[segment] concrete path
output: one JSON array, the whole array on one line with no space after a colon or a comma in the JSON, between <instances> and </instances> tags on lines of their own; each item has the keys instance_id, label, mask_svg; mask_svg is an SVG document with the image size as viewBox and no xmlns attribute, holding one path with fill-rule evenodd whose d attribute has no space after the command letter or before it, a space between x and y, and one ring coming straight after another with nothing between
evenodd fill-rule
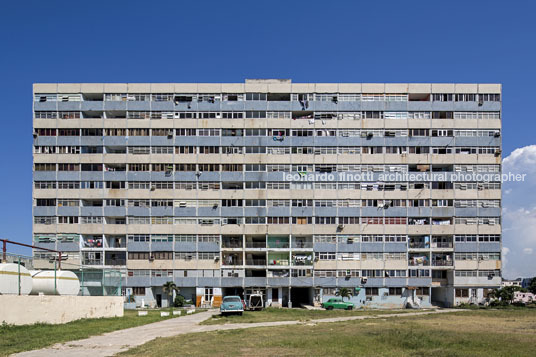
<instances>
[{"instance_id":1,"label":"concrete path","mask_svg":"<svg viewBox=\"0 0 536 357\"><path fill-rule=\"evenodd\" d=\"M199 323L209 318L218 311L213 310L136 327L112 332L79 340L59 344L43 349L19 353L13 356L52 356L58 354L77 357L89 357L112 356L118 353L146 343L158 337L167 337L190 333L249 328L291 325L303 323L323 323L380 318L384 319L393 317L422 315L463 311L459 309L444 309L440 310L434 310L378 315L367 315L340 317L303 321L283 321L252 323L245 323L213 325L199 325Z\"/></svg>"}]
</instances>

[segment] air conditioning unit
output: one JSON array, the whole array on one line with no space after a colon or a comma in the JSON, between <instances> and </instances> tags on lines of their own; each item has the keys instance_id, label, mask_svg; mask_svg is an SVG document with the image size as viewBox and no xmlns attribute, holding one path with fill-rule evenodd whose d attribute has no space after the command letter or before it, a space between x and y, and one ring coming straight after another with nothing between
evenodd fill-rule
<instances>
[{"instance_id":1,"label":"air conditioning unit","mask_svg":"<svg viewBox=\"0 0 536 357\"><path fill-rule=\"evenodd\" d=\"M361 284L366 284L368 280L368 278L366 277L362 277L361 280Z\"/></svg>"},{"instance_id":2,"label":"air conditioning unit","mask_svg":"<svg viewBox=\"0 0 536 357\"><path fill-rule=\"evenodd\" d=\"M149 257L149 261L154 261L155 259L154 255L150 255Z\"/></svg>"},{"instance_id":3,"label":"air conditioning unit","mask_svg":"<svg viewBox=\"0 0 536 357\"><path fill-rule=\"evenodd\" d=\"M150 189L151 191L155 191L156 187L155 185L151 185Z\"/></svg>"},{"instance_id":4,"label":"air conditioning unit","mask_svg":"<svg viewBox=\"0 0 536 357\"><path fill-rule=\"evenodd\" d=\"M498 131L494 133L494 137L500 137L500 131L499 133Z\"/></svg>"},{"instance_id":5,"label":"air conditioning unit","mask_svg":"<svg viewBox=\"0 0 536 357\"><path fill-rule=\"evenodd\" d=\"M496 156L500 156L501 154L501 150L499 149L495 151L494 155Z\"/></svg>"},{"instance_id":6,"label":"air conditioning unit","mask_svg":"<svg viewBox=\"0 0 536 357\"><path fill-rule=\"evenodd\" d=\"M336 227L340 230L344 229L345 225L344 227L344 224L340 224Z\"/></svg>"},{"instance_id":7,"label":"air conditioning unit","mask_svg":"<svg viewBox=\"0 0 536 357\"><path fill-rule=\"evenodd\" d=\"M220 257L219 256L215 256L214 259L215 263L216 262L220 260Z\"/></svg>"}]
</instances>

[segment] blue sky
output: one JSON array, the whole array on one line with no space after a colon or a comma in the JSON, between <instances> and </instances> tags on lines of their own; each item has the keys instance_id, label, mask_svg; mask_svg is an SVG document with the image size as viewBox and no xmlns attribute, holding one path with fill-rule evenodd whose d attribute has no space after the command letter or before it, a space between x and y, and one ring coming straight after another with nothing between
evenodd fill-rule
<instances>
[{"instance_id":1,"label":"blue sky","mask_svg":"<svg viewBox=\"0 0 536 357\"><path fill-rule=\"evenodd\" d=\"M4 130L0 131L3 168L0 183L3 203L0 207L0 236L29 243L31 239L31 197L32 153L31 86L33 82L241 82L246 78L290 78L295 82L497 82L503 83L504 157L515 149L535 144L533 131L536 127L530 107L534 100L532 84L536 82L536 23L533 18L536 8L536 2L526 1L286 1L93 1L89 2L57 1L19 1L3 2L0 17L0 67L2 83L0 93ZM534 190L523 192L524 186L520 187L525 199L534 203Z\"/></svg>"}]
</instances>

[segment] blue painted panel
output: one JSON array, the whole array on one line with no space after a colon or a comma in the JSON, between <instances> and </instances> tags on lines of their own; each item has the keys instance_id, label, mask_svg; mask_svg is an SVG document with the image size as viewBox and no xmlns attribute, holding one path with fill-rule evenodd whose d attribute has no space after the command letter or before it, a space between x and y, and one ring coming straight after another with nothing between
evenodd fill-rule
<instances>
[{"instance_id":1,"label":"blue painted panel","mask_svg":"<svg viewBox=\"0 0 536 357\"><path fill-rule=\"evenodd\" d=\"M128 215L131 216L140 216L145 217L150 216L150 208L140 207L129 207L128 210Z\"/></svg>"},{"instance_id":2,"label":"blue painted panel","mask_svg":"<svg viewBox=\"0 0 536 357\"><path fill-rule=\"evenodd\" d=\"M359 278L353 278L351 277L347 278L343 277L339 277L338 280L338 286L345 287L357 287L361 286L361 279Z\"/></svg>"},{"instance_id":3,"label":"blue painted panel","mask_svg":"<svg viewBox=\"0 0 536 357\"><path fill-rule=\"evenodd\" d=\"M337 208L333 207L315 207L314 213L315 211L315 216L336 216L337 214ZM358 216L358 212L353 215Z\"/></svg>"},{"instance_id":4,"label":"blue painted panel","mask_svg":"<svg viewBox=\"0 0 536 357\"><path fill-rule=\"evenodd\" d=\"M383 216L384 211L382 208L374 207L362 207L361 210L361 215L365 217L372 217Z\"/></svg>"},{"instance_id":5,"label":"blue painted panel","mask_svg":"<svg viewBox=\"0 0 536 357\"><path fill-rule=\"evenodd\" d=\"M384 243L361 243L361 251L366 252L383 252Z\"/></svg>"},{"instance_id":6,"label":"blue painted panel","mask_svg":"<svg viewBox=\"0 0 536 357\"><path fill-rule=\"evenodd\" d=\"M338 111L338 106L335 102L329 101L310 101L310 107L314 108L315 111Z\"/></svg>"},{"instance_id":7,"label":"blue painted panel","mask_svg":"<svg viewBox=\"0 0 536 357\"><path fill-rule=\"evenodd\" d=\"M224 146L244 146L244 138L242 137L224 136L225 137L221 137L221 145Z\"/></svg>"},{"instance_id":8,"label":"blue painted panel","mask_svg":"<svg viewBox=\"0 0 536 357\"><path fill-rule=\"evenodd\" d=\"M52 146L56 145L57 141L57 138L54 136L39 136L35 141L35 145L42 146Z\"/></svg>"},{"instance_id":9,"label":"blue painted panel","mask_svg":"<svg viewBox=\"0 0 536 357\"><path fill-rule=\"evenodd\" d=\"M153 102L146 102L151 104L150 105L151 110L156 111L174 111L174 103L171 101L156 102L152 101Z\"/></svg>"},{"instance_id":10,"label":"blue painted panel","mask_svg":"<svg viewBox=\"0 0 536 357\"><path fill-rule=\"evenodd\" d=\"M147 287L151 286L151 284L150 277L146 276L148 277L127 277L126 287Z\"/></svg>"},{"instance_id":11,"label":"blue painted panel","mask_svg":"<svg viewBox=\"0 0 536 357\"><path fill-rule=\"evenodd\" d=\"M198 144L198 137L194 137L176 136L175 139L175 145L180 146L197 146ZM205 144L205 140L209 139L210 138L203 137L203 145L209 146L214 144Z\"/></svg>"},{"instance_id":12,"label":"blue painted panel","mask_svg":"<svg viewBox=\"0 0 536 357\"><path fill-rule=\"evenodd\" d=\"M206 137L197 137L197 145L202 146L219 146L221 141L225 138L216 137L212 136L208 136ZM232 139L237 139L236 137L232 137Z\"/></svg>"},{"instance_id":13,"label":"blue painted panel","mask_svg":"<svg viewBox=\"0 0 536 357\"><path fill-rule=\"evenodd\" d=\"M101 136L81 136L80 139L80 144L84 146L102 146L103 142L103 137Z\"/></svg>"},{"instance_id":14,"label":"blue painted panel","mask_svg":"<svg viewBox=\"0 0 536 357\"><path fill-rule=\"evenodd\" d=\"M292 207L291 212L291 216L296 217L312 217L313 215L313 208L311 207Z\"/></svg>"},{"instance_id":15,"label":"blue painted panel","mask_svg":"<svg viewBox=\"0 0 536 357\"><path fill-rule=\"evenodd\" d=\"M484 137L478 137L477 140L479 146L496 146L500 147L501 145L501 138L499 137L495 137L488 136Z\"/></svg>"},{"instance_id":16,"label":"blue painted panel","mask_svg":"<svg viewBox=\"0 0 536 357\"><path fill-rule=\"evenodd\" d=\"M455 140L455 145L458 146L479 146L479 138L475 137L456 137Z\"/></svg>"},{"instance_id":17,"label":"blue painted panel","mask_svg":"<svg viewBox=\"0 0 536 357\"><path fill-rule=\"evenodd\" d=\"M149 252L150 250L150 243L148 242L134 242L128 241L127 244L127 249L128 251L145 252Z\"/></svg>"},{"instance_id":18,"label":"blue painted panel","mask_svg":"<svg viewBox=\"0 0 536 357\"><path fill-rule=\"evenodd\" d=\"M151 103L148 101L128 101L127 104L127 109L130 111L150 111L151 109Z\"/></svg>"},{"instance_id":19,"label":"blue painted panel","mask_svg":"<svg viewBox=\"0 0 536 357\"><path fill-rule=\"evenodd\" d=\"M432 138L422 137L408 137L408 145L411 146L430 146L431 141L430 139Z\"/></svg>"},{"instance_id":20,"label":"blue painted panel","mask_svg":"<svg viewBox=\"0 0 536 357\"><path fill-rule=\"evenodd\" d=\"M314 251L317 252L336 252L337 250L337 244L333 243L314 243L313 248Z\"/></svg>"},{"instance_id":21,"label":"blue painted panel","mask_svg":"<svg viewBox=\"0 0 536 357\"><path fill-rule=\"evenodd\" d=\"M220 216L220 209L219 207L215 209L210 207L199 207L198 210L198 216L201 217L215 217ZM195 215L195 214L196 213L192 214Z\"/></svg>"},{"instance_id":22,"label":"blue painted panel","mask_svg":"<svg viewBox=\"0 0 536 357\"><path fill-rule=\"evenodd\" d=\"M220 172L200 172L199 179L199 181L220 181Z\"/></svg>"},{"instance_id":23,"label":"blue painted panel","mask_svg":"<svg viewBox=\"0 0 536 357\"><path fill-rule=\"evenodd\" d=\"M244 105L245 110L252 111L264 111L267 109L268 105L267 101L246 101L245 100Z\"/></svg>"},{"instance_id":24,"label":"blue painted panel","mask_svg":"<svg viewBox=\"0 0 536 357\"><path fill-rule=\"evenodd\" d=\"M405 243L385 243L384 247L384 251L387 252L406 252L407 250L407 244Z\"/></svg>"},{"instance_id":25,"label":"blue painted panel","mask_svg":"<svg viewBox=\"0 0 536 357\"><path fill-rule=\"evenodd\" d=\"M386 137L385 140L385 145L388 146L407 146L408 144L408 138L406 137Z\"/></svg>"},{"instance_id":26,"label":"blue painted panel","mask_svg":"<svg viewBox=\"0 0 536 357\"><path fill-rule=\"evenodd\" d=\"M79 175L75 175L82 181L102 181L103 179L103 172L101 171L92 172L90 171L84 171L79 173L81 174ZM77 180L74 177L73 180ZM59 180L59 176L58 174L58 178Z\"/></svg>"},{"instance_id":27,"label":"blue painted panel","mask_svg":"<svg viewBox=\"0 0 536 357\"><path fill-rule=\"evenodd\" d=\"M199 279L198 277L198 282L197 286L204 287L219 287L220 285L220 278L200 277Z\"/></svg>"},{"instance_id":28,"label":"blue painted panel","mask_svg":"<svg viewBox=\"0 0 536 357\"><path fill-rule=\"evenodd\" d=\"M58 215L65 216L78 216L79 214L79 207L58 207L57 209Z\"/></svg>"},{"instance_id":29,"label":"blue painted panel","mask_svg":"<svg viewBox=\"0 0 536 357\"><path fill-rule=\"evenodd\" d=\"M224 111L244 111L245 106L245 102L243 101L222 101L221 104L221 110Z\"/></svg>"},{"instance_id":30,"label":"blue painted panel","mask_svg":"<svg viewBox=\"0 0 536 357\"><path fill-rule=\"evenodd\" d=\"M255 137L244 137L243 140L244 146L266 146L262 139L266 139L267 138Z\"/></svg>"},{"instance_id":31,"label":"blue painted panel","mask_svg":"<svg viewBox=\"0 0 536 357\"><path fill-rule=\"evenodd\" d=\"M389 207L388 209L384 209L383 211L385 216L388 217L395 217L406 216L407 214L407 209L403 207Z\"/></svg>"},{"instance_id":32,"label":"blue painted panel","mask_svg":"<svg viewBox=\"0 0 536 357\"><path fill-rule=\"evenodd\" d=\"M103 207L80 207L80 215L83 216L103 216Z\"/></svg>"},{"instance_id":33,"label":"blue painted panel","mask_svg":"<svg viewBox=\"0 0 536 357\"><path fill-rule=\"evenodd\" d=\"M175 207L174 210L174 214L175 216L186 217L195 217L196 215L196 208L194 207ZM207 208L199 208L200 212L200 215L204 216L206 214L200 210Z\"/></svg>"},{"instance_id":34,"label":"blue painted panel","mask_svg":"<svg viewBox=\"0 0 536 357\"><path fill-rule=\"evenodd\" d=\"M315 277L314 280L314 286L331 287L335 287L337 284L337 279L333 277L327 278L319 277Z\"/></svg>"},{"instance_id":35,"label":"blue painted panel","mask_svg":"<svg viewBox=\"0 0 536 357\"><path fill-rule=\"evenodd\" d=\"M459 217L472 217L477 216L477 208L455 208L455 215Z\"/></svg>"},{"instance_id":36,"label":"blue painted panel","mask_svg":"<svg viewBox=\"0 0 536 357\"><path fill-rule=\"evenodd\" d=\"M85 101L81 102L81 110L84 111L102 111L104 107L104 106L102 101Z\"/></svg>"},{"instance_id":37,"label":"blue painted panel","mask_svg":"<svg viewBox=\"0 0 536 357\"><path fill-rule=\"evenodd\" d=\"M40 243L36 242L33 244L37 247L48 249L56 250L56 243Z\"/></svg>"},{"instance_id":38,"label":"blue painted panel","mask_svg":"<svg viewBox=\"0 0 536 357\"><path fill-rule=\"evenodd\" d=\"M127 209L124 207L104 207L104 215L106 216L123 217L127 215Z\"/></svg>"},{"instance_id":39,"label":"blue painted panel","mask_svg":"<svg viewBox=\"0 0 536 357\"><path fill-rule=\"evenodd\" d=\"M338 104L338 108L339 112L342 111L350 111L348 112L356 111L360 111L362 110L362 106L360 101L356 101L354 102L339 102Z\"/></svg>"},{"instance_id":40,"label":"blue painted panel","mask_svg":"<svg viewBox=\"0 0 536 357\"><path fill-rule=\"evenodd\" d=\"M241 207L222 207L221 210L221 216L224 217L242 217L243 215L243 208Z\"/></svg>"},{"instance_id":41,"label":"blue painted panel","mask_svg":"<svg viewBox=\"0 0 536 357\"><path fill-rule=\"evenodd\" d=\"M432 102L432 110L435 111L453 111L455 106L454 107L454 102Z\"/></svg>"},{"instance_id":42,"label":"blue painted panel","mask_svg":"<svg viewBox=\"0 0 536 357\"><path fill-rule=\"evenodd\" d=\"M151 286L156 286L160 287L164 284L169 281L173 281L173 277L151 277Z\"/></svg>"},{"instance_id":43,"label":"blue painted panel","mask_svg":"<svg viewBox=\"0 0 536 357\"><path fill-rule=\"evenodd\" d=\"M243 181L243 172L222 172L221 175L221 181Z\"/></svg>"},{"instance_id":44,"label":"blue painted panel","mask_svg":"<svg viewBox=\"0 0 536 357\"><path fill-rule=\"evenodd\" d=\"M72 172L60 171L58 172L57 173L57 177L58 181L75 181L80 179L81 175L80 174L82 173L78 172Z\"/></svg>"},{"instance_id":45,"label":"blue painted panel","mask_svg":"<svg viewBox=\"0 0 536 357\"><path fill-rule=\"evenodd\" d=\"M105 101L104 104L104 109L107 111L115 111L117 110L122 111L126 111L127 106L127 102L123 101Z\"/></svg>"},{"instance_id":46,"label":"blue painted panel","mask_svg":"<svg viewBox=\"0 0 536 357\"><path fill-rule=\"evenodd\" d=\"M249 217L253 217L260 216L258 217L266 216L266 208L256 207L245 207L244 210L244 216Z\"/></svg>"},{"instance_id":47,"label":"blue painted panel","mask_svg":"<svg viewBox=\"0 0 536 357\"><path fill-rule=\"evenodd\" d=\"M34 102L34 110L37 111L56 111L57 109L57 102Z\"/></svg>"},{"instance_id":48,"label":"blue painted panel","mask_svg":"<svg viewBox=\"0 0 536 357\"><path fill-rule=\"evenodd\" d=\"M116 172L112 171L105 171L103 176L105 181L126 181L127 174L126 171L120 171Z\"/></svg>"},{"instance_id":49,"label":"blue painted panel","mask_svg":"<svg viewBox=\"0 0 536 357\"><path fill-rule=\"evenodd\" d=\"M392 278L386 278L385 281L385 286L390 287L405 287L406 285L406 278L394 278L390 277Z\"/></svg>"},{"instance_id":50,"label":"blue painted panel","mask_svg":"<svg viewBox=\"0 0 536 357\"><path fill-rule=\"evenodd\" d=\"M408 102L398 101L386 101L385 104L385 111L407 111L408 109Z\"/></svg>"},{"instance_id":51,"label":"blue painted panel","mask_svg":"<svg viewBox=\"0 0 536 357\"><path fill-rule=\"evenodd\" d=\"M362 139L359 137L343 137L339 136L338 138L337 136L337 144L340 146L361 146L362 144Z\"/></svg>"},{"instance_id":52,"label":"blue painted panel","mask_svg":"<svg viewBox=\"0 0 536 357\"><path fill-rule=\"evenodd\" d=\"M384 279L382 278L368 278L365 286L368 287L383 287L384 285Z\"/></svg>"},{"instance_id":53,"label":"blue painted panel","mask_svg":"<svg viewBox=\"0 0 536 357\"><path fill-rule=\"evenodd\" d=\"M267 181L267 173L263 172L244 172L244 181Z\"/></svg>"},{"instance_id":54,"label":"blue painted panel","mask_svg":"<svg viewBox=\"0 0 536 357\"><path fill-rule=\"evenodd\" d=\"M156 146L173 146L174 144L174 142L173 137L168 138L167 136L152 136L151 139L151 145Z\"/></svg>"},{"instance_id":55,"label":"blue painted panel","mask_svg":"<svg viewBox=\"0 0 536 357\"><path fill-rule=\"evenodd\" d=\"M385 138L381 137L368 137L362 139L362 146L381 146L385 145Z\"/></svg>"},{"instance_id":56,"label":"blue painted panel","mask_svg":"<svg viewBox=\"0 0 536 357\"><path fill-rule=\"evenodd\" d=\"M151 181L151 173L149 172L139 172L129 171L131 172L127 172L127 177L128 181Z\"/></svg>"},{"instance_id":57,"label":"blue painted panel","mask_svg":"<svg viewBox=\"0 0 536 357\"><path fill-rule=\"evenodd\" d=\"M218 252L220 251L220 247L218 243L212 242L199 242L197 247L198 251L203 252Z\"/></svg>"},{"instance_id":58,"label":"blue painted panel","mask_svg":"<svg viewBox=\"0 0 536 357\"><path fill-rule=\"evenodd\" d=\"M478 244L476 243L465 243L455 242L454 247L454 251L457 252L477 252Z\"/></svg>"},{"instance_id":59,"label":"blue painted panel","mask_svg":"<svg viewBox=\"0 0 536 357\"><path fill-rule=\"evenodd\" d=\"M361 251L360 244L358 243L339 243L338 246L338 251L341 252L359 252Z\"/></svg>"},{"instance_id":60,"label":"blue painted panel","mask_svg":"<svg viewBox=\"0 0 536 357\"><path fill-rule=\"evenodd\" d=\"M421 278L408 278L408 280L407 282L408 286L421 287L426 287L431 285L432 281L432 279L430 278L423 277Z\"/></svg>"},{"instance_id":61,"label":"blue painted panel","mask_svg":"<svg viewBox=\"0 0 536 357\"><path fill-rule=\"evenodd\" d=\"M173 242L151 242L151 251L173 251Z\"/></svg>"},{"instance_id":62,"label":"blue painted panel","mask_svg":"<svg viewBox=\"0 0 536 357\"><path fill-rule=\"evenodd\" d=\"M50 207L40 206L37 206L33 207L33 215L36 216L55 216L56 214L56 207L54 206Z\"/></svg>"},{"instance_id":63,"label":"blue painted panel","mask_svg":"<svg viewBox=\"0 0 536 357\"><path fill-rule=\"evenodd\" d=\"M80 246L79 243L64 243L58 242L57 245L57 250L64 252L77 252L80 250Z\"/></svg>"},{"instance_id":64,"label":"blue painted panel","mask_svg":"<svg viewBox=\"0 0 536 357\"><path fill-rule=\"evenodd\" d=\"M174 177L175 181L195 181L197 180L197 176L195 172L175 172ZM207 176L205 175L200 175L199 177L199 181L210 181L208 180L203 180L205 179L200 177L203 176Z\"/></svg>"},{"instance_id":65,"label":"blue painted panel","mask_svg":"<svg viewBox=\"0 0 536 357\"><path fill-rule=\"evenodd\" d=\"M312 287L313 285L313 278L311 277L293 277L291 281L292 281L291 285L294 287Z\"/></svg>"},{"instance_id":66,"label":"blue painted panel","mask_svg":"<svg viewBox=\"0 0 536 357\"><path fill-rule=\"evenodd\" d=\"M363 111L384 111L385 109L385 102L383 101L365 101L360 103Z\"/></svg>"},{"instance_id":67,"label":"blue painted panel","mask_svg":"<svg viewBox=\"0 0 536 357\"><path fill-rule=\"evenodd\" d=\"M33 174L33 180L36 181L55 181L56 179L56 172L54 171L34 171Z\"/></svg>"},{"instance_id":68,"label":"blue painted panel","mask_svg":"<svg viewBox=\"0 0 536 357\"><path fill-rule=\"evenodd\" d=\"M454 140L452 137L432 137L431 140L430 145L433 146L453 146Z\"/></svg>"},{"instance_id":69,"label":"blue painted panel","mask_svg":"<svg viewBox=\"0 0 536 357\"><path fill-rule=\"evenodd\" d=\"M411 101L407 103L408 111L430 111L432 110L432 106L431 102L427 101Z\"/></svg>"},{"instance_id":70,"label":"blue painted panel","mask_svg":"<svg viewBox=\"0 0 536 357\"><path fill-rule=\"evenodd\" d=\"M58 111L80 111L81 106L81 102L58 102Z\"/></svg>"},{"instance_id":71,"label":"blue painted panel","mask_svg":"<svg viewBox=\"0 0 536 357\"><path fill-rule=\"evenodd\" d=\"M267 285L272 287L276 287L289 286L289 278L275 277L277 278L269 277L267 279Z\"/></svg>"},{"instance_id":72,"label":"blue painted panel","mask_svg":"<svg viewBox=\"0 0 536 357\"><path fill-rule=\"evenodd\" d=\"M483 252L501 252L501 244L497 242L484 242L478 244L478 251Z\"/></svg>"},{"instance_id":73,"label":"blue painted panel","mask_svg":"<svg viewBox=\"0 0 536 357\"><path fill-rule=\"evenodd\" d=\"M501 215L501 208L478 208L478 216L483 217L500 217Z\"/></svg>"},{"instance_id":74,"label":"blue painted panel","mask_svg":"<svg viewBox=\"0 0 536 357\"><path fill-rule=\"evenodd\" d=\"M151 141L149 136L129 136L127 140L127 144L130 146L150 146Z\"/></svg>"},{"instance_id":75,"label":"blue painted panel","mask_svg":"<svg viewBox=\"0 0 536 357\"><path fill-rule=\"evenodd\" d=\"M172 172L168 173L164 172L151 172L151 181L173 181L174 177Z\"/></svg>"},{"instance_id":76,"label":"blue painted panel","mask_svg":"<svg viewBox=\"0 0 536 357\"><path fill-rule=\"evenodd\" d=\"M314 145L317 146L336 146L338 145L337 138L335 137L314 137ZM295 145L299 145L294 142L293 143ZM293 138L293 140L295 139L297 138Z\"/></svg>"},{"instance_id":77,"label":"blue painted panel","mask_svg":"<svg viewBox=\"0 0 536 357\"><path fill-rule=\"evenodd\" d=\"M295 146L315 146L315 137L292 137L292 145ZM330 138L332 140L323 141L326 142L331 142L330 146L331 145L336 145L336 141ZM322 139L320 138L316 138L317 139Z\"/></svg>"},{"instance_id":78,"label":"blue painted panel","mask_svg":"<svg viewBox=\"0 0 536 357\"><path fill-rule=\"evenodd\" d=\"M152 207L151 210L151 216L173 216L173 207Z\"/></svg>"},{"instance_id":79,"label":"blue painted panel","mask_svg":"<svg viewBox=\"0 0 536 357\"><path fill-rule=\"evenodd\" d=\"M201 111L220 111L221 109L221 102L219 101L215 101L214 103L206 102L199 102L198 105L198 110Z\"/></svg>"},{"instance_id":80,"label":"blue painted panel","mask_svg":"<svg viewBox=\"0 0 536 357\"><path fill-rule=\"evenodd\" d=\"M287 173L285 172L269 172L265 173L265 179L268 181L285 181L284 178Z\"/></svg>"},{"instance_id":81,"label":"blue painted panel","mask_svg":"<svg viewBox=\"0 0 536 357\"><path fill-rule=\"evenodd\" d=\"M432 216L435 217L443 217L454 216L454 208L452 207L433 207L432 210Z\"/></svg>"},{"instance_id":82,"label":"blue painted panel","mask_svg":"<svg viewBox=\"0 0 536 357\"><path fill-rule=\"evenodd\" d=\"M178 287L195 287L197 286L196 282L196 278L180 277L174 277L174 279L173 280Z\"/></svg>"},{"instance_id":83,"label":"blue painted panel","mask_svg":"<svg viewBox=\"0 0 536 357\"><path fill-rule=\"evenodd\" d=\"M267 102L267 109L271 111L290 111L292 107L291 102L289 101L271 101Z\"/></svg>"},{"instance_id":84,"label":"blue painted panel","mask_svg":"<svg viewBox=\"0 0 536 357\"><path fill-rule=\"evenodd\" d=\"M268 208L267 209L267 216L289 216L290 214L290 208L288 207L270 207Z\"/></svg>"},{"instance_id":85,"label":"blue painted panel","mask_svg":"<svg viewBox=\"0 0 536 357\"><path fill-rule=\"evenodd\" d=\"M76 146L80 145L81 139L80 141L80 137L76 136L77 137L63 136L62 136L57 138L57 145L60 146Z\"/></svg>"},{"instance_id":86,"label":"blue painted panel","mask_svg":"<svg viewBox=\"0 0 536 357\"><path fill-rule=\"evenodd\" d=\"M407 215L410 217L429 217L431 214L431 208L429 207L408 207L407 210Z\"/></svg>"},{"instance_id":87,"label":"blue painted panel","mask_svg":"<svg viewBox=\"0 0 536 357\"><path fill-rule=\"evenodd\" d=\"M116 146L126 146L127 144L127 137L121 136L107 136L103 137L103 145Z\"/></svg>"},{"instance_id":88,"label":"blue painted panel","mask_svg":"<svg viewBox=\"0 0 536 357\"><path fill-rule=\"evenodd\" d=\"M175 242L174 249L175 251L182 252L193 252L197 250L195 242Z\"/></svg>"},{"instance_id":89,"label":"blue painted panel","mask_svg":"<svg viewBox=\"0 0 536 357\"><path fill-rule=\"evenodd\" d=\"M242 287L244 280L244 278L234 277L222 277L221 280L221 286L224 287ZM257 285L253 285L249 284L246 283L246 286L260 286L264 287L265 283L261 284ZM248 279L261 279L265 282L265 278L245 278Z\"/></svg>"}]
</instances>

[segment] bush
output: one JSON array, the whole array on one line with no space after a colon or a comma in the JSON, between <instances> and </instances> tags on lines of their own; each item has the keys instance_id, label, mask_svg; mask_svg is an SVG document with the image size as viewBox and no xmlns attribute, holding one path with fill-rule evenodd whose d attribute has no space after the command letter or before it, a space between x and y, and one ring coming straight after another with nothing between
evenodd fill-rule
<instances>
[{"instance_id":1,"label":"bush","mask_svg":"<svg viewBox=\"0 0 536 357\"><path fill-rule=\"evenodd\" d=\"M177 307L183 307L185 305L186 301L186 299L181 295L176 295L175 299L174 300L174 306Z\"/></svg>"}]
</instances>

